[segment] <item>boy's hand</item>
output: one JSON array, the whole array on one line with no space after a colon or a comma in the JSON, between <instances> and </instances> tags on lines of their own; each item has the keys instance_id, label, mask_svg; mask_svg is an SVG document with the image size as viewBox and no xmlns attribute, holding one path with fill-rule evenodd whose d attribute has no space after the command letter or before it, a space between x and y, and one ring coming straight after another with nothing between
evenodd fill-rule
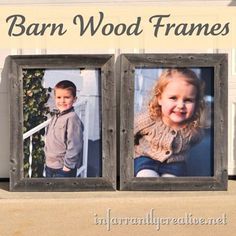
<instances>
[{"instance_id":1,"label":"boy's hand","mask_svg":"<svg viewBox=\"0 0 236 236\"><path fill-rule=\"evenodd\" d=\"M70 171L70 169L68 167L64 166L63 167L63 171Z\"/></svg>"}]
</instances>

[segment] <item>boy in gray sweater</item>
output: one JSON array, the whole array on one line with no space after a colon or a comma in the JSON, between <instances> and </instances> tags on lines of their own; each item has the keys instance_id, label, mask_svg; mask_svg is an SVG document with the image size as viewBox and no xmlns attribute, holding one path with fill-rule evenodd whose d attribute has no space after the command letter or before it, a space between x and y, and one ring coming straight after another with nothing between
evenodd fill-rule
<instances>
[{"instance_id":1,"label":"boy in gray sweater","mask_svg":"<svg viewBox=\"0 0 236 236\"><path fill-rule=\"evenodd\" d=\"M45 144L46 172L46 178L57 177L76 177L77 168L82 164L83 135L83 127L82 123L80 119L75 112L73 106L77 98L76 95L76 87L72 81L64 80L57 83L54 89L55 99L55 104L58 111L53 117L47 129L46 134Z\"/></svg>"}]
</instances>

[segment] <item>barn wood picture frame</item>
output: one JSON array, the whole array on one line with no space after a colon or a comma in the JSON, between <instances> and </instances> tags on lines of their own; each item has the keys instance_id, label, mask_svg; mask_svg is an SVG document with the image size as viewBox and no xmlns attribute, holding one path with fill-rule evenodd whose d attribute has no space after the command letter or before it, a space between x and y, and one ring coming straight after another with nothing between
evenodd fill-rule
<instances>
[{"instance_id":1,"label":"barn wood picture frame","mask_svg":"<svg viewBox=\"0 0 236 236\"><path fill-rule=\"evenodd\" d=\"M120 190L131 190L135 191L152 190L168 191L173 190L204 190L208 191L217 190L227 190L227 182L228 178L227 171L227 113L228 59L227 54L123 54L119 59L121 69L120 74L120 135L119 144L120 154ZM190 68L201 67L199 68L209 67L213 69L214 73L214 83L213 126L213 168L213 172L212 176L203 176L169 177L134 177L134 136L133 132L134 118L134 85L135 70L138 68L157 68L185 67Z\"/></svg>"},{"instance_id":2,"label":"barn wood picture frame","mask_svg":"<svg viewBox=\"0 0 236 236\"><path fill-rule=\"evenodd\" d=\"M10 181L10 191L95 191L116 190L116 184L116 104L115 93L114 62L114 56L109 54L99 55L29 55L9 56L6 60L4 69L8 78L10 94ZM102 124L101 132L102 142L102 152L101 156L102 164L102 177L72 178L24 178L23 155L23 90L22 73L24 69L39 69L100 69L101 73L101 90Z\"/></svg>"}]
</instances>

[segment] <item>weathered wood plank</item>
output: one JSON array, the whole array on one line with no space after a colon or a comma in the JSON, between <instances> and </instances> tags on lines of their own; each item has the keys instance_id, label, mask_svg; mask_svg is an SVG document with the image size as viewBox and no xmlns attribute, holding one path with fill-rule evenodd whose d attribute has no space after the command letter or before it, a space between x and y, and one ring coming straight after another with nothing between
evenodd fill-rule
<instances>
[{"instance_id":1,"label":"weathered wood plank","mask_svg":"<svg viewBox=\"0 0 236 236\"><path fill-rule=\"evenodd\" d=\"M227 136L227 95L228 77L227 73L228 69L227 54L125 54L121 56L121 67L120 78L121 82L120 89L121 96L120 97L120 169L121 178L120 189L123 190L210 190L227 190ZM134 74L135 68L170 68L173 67L198 67L196 68L212 67L214 71L214 135L213 139L214 147L214 164L214 172L213 176L205 177L196 177L156 178L135 178L133 172L133 163L134 141L133 133L134 111Z\"/></svg>"},{"instance_id":2,"label":"weathered wood plank","mask_svg":"<svg viewBox=\"0 0 236 236\"><path fill-rule=\"evenodd\" d=\"M10 150L10 191L79 191L116 190L116 99L115 95L116 87L114 75L114 56L108 55L35 55L9 56L6 61L5 66L7 80L9 80L10 92L10 127L11 131ZM66 69L85 68L100 69L101 73L101 82L100 86L102 97L102 147L101 160L103 165L102 173L102 177L94 178L81 178L59 179L37 178L28 179L24 177L23 152L23 90L22 73L23 69L31 69L29 68L45 69L49 68L54 69Z\"/></svg>"}]
</instances>

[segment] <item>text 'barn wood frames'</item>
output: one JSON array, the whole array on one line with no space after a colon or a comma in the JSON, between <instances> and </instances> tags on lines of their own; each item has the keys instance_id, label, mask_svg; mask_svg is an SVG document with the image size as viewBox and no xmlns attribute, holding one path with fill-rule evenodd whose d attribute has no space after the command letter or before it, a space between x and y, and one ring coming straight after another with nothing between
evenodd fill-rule
<instances>
[{"instance_id":1,"label":"text 'barn wood frames'","mask_svg":"<svg viewBox=\"0 0 236 236\"><path fill-rule=\"evenodd\" d=\"M72 16L70 28L69 28L63 23L45 22L41 23L35 22L29 22L26 16L19 14L15 14L11 15L6 18L6 23L8 27L7 33L9 37L30 36L62 36L73 29L71 26L75 26L75 30L78 30L78 36L92 36L101 35L106 37L109 36L138 36L144 33L145 29L142 27L142 23L149 24L153 28L151 36L155 37L166 36L164 37L173 36L182 36L186 37L193 36L227 36L230 32L230 22L218 23L199 22L191 23L182 22L180 23L171 23L172 19L172 14L160 14L152 15L144 19L144 17L138 16L132 22L126 23L122 22L114 23L101 11L96 16L92 15L87 18L80 14Z\"/></svg>"}]
</instances>

